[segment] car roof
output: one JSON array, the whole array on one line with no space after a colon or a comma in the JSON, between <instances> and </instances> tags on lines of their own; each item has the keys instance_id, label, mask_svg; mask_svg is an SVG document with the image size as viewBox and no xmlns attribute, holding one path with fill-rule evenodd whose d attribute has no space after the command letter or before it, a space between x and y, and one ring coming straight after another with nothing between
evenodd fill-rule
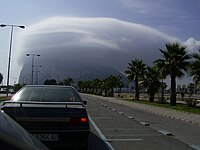
<instances>
[{"instance_id":1,"label":"car roof","mask_svg":"<svg viewBox=\"0 0 200 150\"><path fill-rule=\"evenodd\" d=\"M68 86L60 85L25 85L25 87L46 87L59 88L71 88L76 89L72 86Z\"/></svg>"}]
</instances>

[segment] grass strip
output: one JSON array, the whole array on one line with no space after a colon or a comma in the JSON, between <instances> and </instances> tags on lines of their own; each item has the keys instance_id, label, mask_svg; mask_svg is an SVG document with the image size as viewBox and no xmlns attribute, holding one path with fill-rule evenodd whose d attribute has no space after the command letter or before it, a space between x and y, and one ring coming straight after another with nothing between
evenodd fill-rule
<instances>
[{"instance_id":1,"label":"grass strip","mask_svg":"<svg viewBox=\"0 0 200 150\"><path fill-rule=\"evenodd\" d=\"M11 99L11 96L5 97L7 96L0 96L0 101L9 100Z\"/></svg>"},{"instance_id":2,"label":"grass strip","mask_svg":"<svg viewBox=\"0 0 200 150\"><path fill-rule=\"evenodd\" d=\"M137 100L123 99L119 99L122 100L127 100L125 101L140 103L149 105L156 106L160 107L167 108L175 110L182 111L194 114L196 114L200 115L200 106L192 107L190 107L185 104L177 104L176 106L172 106L168 103L160 104L162 103L156 102L150 102L146 100Z\"/></svg>"}]
</instances>

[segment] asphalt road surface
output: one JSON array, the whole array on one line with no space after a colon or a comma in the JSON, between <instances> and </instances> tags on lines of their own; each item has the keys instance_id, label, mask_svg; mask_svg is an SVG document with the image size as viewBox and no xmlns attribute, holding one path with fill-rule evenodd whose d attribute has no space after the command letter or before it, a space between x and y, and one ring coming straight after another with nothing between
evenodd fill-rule
<instances>
[{"instance_id":1,"label":"asphalt road surface","mask_svg":"<svg viewBox=\"0 0 200 150\"><path fill-rule=\"evenodd\" d=\"M88 100L87 109L89 116L90 122L91 132L89 136L89 150L180 150L191 150L195 147L197 150L200 142L200 128L186 123L168 118L155 115L151 114L145 112L132 109L126 106L121 106L121 105L108 102L101 99L95 98L90 96L82 95L84 100ZM167 131L173 131L172 133Z\"/></svg>"},{"instance_id":2,"label":"asphalt road surface","mask_svg":"<svg viewBox=\"0 0 200 150\"><path fill-rule=\"evenodd\" d=\"M162 150L188 150L193 149L192 147L198 147L197 143L200 143L200 138L198 133L200 130L196 131L190 127L195 127L173 119L172 118L171 123L169 118L159 116L136 110L130 108L125 106L121 106L117 104L110 103L106 101L96 98L90 96L82 95L84 99L88 101L87 110L90 117L91 129L91 134L89 137L89 150ZM193 136L196 136L196 145L193 145L193 143L186 143L190 141L183 142L179 139L184 138L185 134L184 132L183 135L177 137L174 133L168 131L169 127L173 128L176 131L177 127L184 131L186 127L188 131L186 133L190 133L190 129L192 133L198 132ZM168 125L163 126L163 123ZM199 127L195 128L199 130ZM190 137L188 134L186 137ZM177 133L179 134L179 129ZM148 120L148 122L144 121Z\"/></svg>"}]
</instances>

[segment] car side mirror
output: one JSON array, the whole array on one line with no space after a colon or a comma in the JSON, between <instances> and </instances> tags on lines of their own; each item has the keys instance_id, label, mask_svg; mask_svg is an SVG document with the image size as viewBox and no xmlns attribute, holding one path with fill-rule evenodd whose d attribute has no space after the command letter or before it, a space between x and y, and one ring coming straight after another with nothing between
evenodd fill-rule
<instances>
[{"instance_id":1,"label":"car side mirror","mask_svg":"<svg viewBox=\"0 0 200 150\"><path fill-rule=\"evenodd\" d=\"M86 105L87 105L87 101L83 101L83 104Z\"/></svg>"}]
</instances>

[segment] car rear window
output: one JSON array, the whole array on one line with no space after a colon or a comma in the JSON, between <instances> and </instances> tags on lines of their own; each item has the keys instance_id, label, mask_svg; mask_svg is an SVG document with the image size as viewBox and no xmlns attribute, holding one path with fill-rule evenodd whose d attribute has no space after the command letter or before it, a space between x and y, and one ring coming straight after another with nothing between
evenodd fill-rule
<instances>
[{"instance_id":1,"label":"car rear window","mask_svg":"<svg viewBox=\"0 0 200 150\"><path fill-rule=\"evenodd\" d=\"M67 87L66 88L62 87L25 87L13 96L12 100L15 101L32 101L49 102L79 102L81 101L80 98L77 93L73 88Z\"/></svg>"}]
</instances>

